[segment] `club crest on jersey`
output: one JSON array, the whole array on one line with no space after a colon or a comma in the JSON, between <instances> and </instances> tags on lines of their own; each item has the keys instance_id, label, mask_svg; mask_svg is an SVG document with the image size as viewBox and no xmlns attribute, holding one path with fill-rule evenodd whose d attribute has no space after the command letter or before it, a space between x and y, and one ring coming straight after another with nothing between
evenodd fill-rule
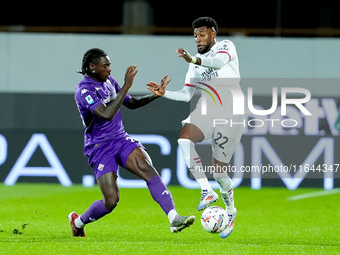
<instances>
[{"instance_id":1,"label":"club crest on jersey","mask_svg":"<svg viewBox=\"0 0 340 255\"><path fill-rule=\"evenodd\" d=\"M103 164L99 164L98 169L100 171L102 171L104 167L104 165Z\"/></svg>"}]
</instances>

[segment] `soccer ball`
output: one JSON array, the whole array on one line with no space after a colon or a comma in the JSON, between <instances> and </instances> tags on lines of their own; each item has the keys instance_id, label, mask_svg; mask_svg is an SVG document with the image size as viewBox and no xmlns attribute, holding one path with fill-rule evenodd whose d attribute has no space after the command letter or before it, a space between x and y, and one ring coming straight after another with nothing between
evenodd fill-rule
<instances>
[{"instance_id":1,"label":"soccer ball","mask_svg":"<svg viewBox=\"0 0 340 255\"><path fill-rule=\"evenodd\" d=\"M214 233L219 233L225 230L228 225L229 220L227 212L222 208L218 206L213 206L206 208L203 212L201 218L201 223L203 227L207 232Z\"/></svg>"}]
</instances>

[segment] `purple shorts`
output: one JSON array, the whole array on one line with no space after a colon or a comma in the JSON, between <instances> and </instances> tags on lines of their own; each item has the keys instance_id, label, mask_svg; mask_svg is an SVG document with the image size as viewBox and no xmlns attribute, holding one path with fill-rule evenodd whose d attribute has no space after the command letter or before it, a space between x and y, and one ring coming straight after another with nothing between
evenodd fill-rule
<instances>
[{"instance_id":1,"label":"purple shorts","mask_svg":"<svg viewBox=\"0 0 340 255\"><path fill-rule=\"evenodd\" d=\"M103 175L110 172L117 172L119 165L125 168L126 162L128 157L133 150L138 147L145 149L143 145L138 141L128 136L126 136L121 138L107 141L95 146L97 146L88 158L89 165L94 169L94 174L97 179Z\"/></svg>"}]
</instances>

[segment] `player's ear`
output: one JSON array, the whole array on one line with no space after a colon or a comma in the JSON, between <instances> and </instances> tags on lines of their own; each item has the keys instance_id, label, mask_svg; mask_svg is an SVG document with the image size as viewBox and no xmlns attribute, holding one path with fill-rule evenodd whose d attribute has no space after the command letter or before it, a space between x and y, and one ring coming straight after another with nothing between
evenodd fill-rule
<instances>
[{"instance_id":1,"label":"player's ear","mask_svg":"<svg viewBox=\"0 0 340 255\"><path fill-rule=\"evenodd\" d=\"M89 69L89 71L92 72L95 68L96 65L94 63L90 63L89 66L90 71Z\"/></svg>"},{"instance_id":2,"label":"player's ear","mask_svg":"<svg viewBox=\"0 0 340 255\"><path fill-rule=\"evenodd\" d=\"M216 31L212 31L212 38L215 39L217 35L217 32Z\"/></svg>"},{"instance_id":3,"label":"player's ear","mask_svg":"<svg viewBox=\"0 0 340 255\"><path fill-rule=\"evenodd\" d=\"M209 28L211 37L213 40L215 39L217 35L216 31L213 30L215 29Z\"/></svg>"}]
</instances>

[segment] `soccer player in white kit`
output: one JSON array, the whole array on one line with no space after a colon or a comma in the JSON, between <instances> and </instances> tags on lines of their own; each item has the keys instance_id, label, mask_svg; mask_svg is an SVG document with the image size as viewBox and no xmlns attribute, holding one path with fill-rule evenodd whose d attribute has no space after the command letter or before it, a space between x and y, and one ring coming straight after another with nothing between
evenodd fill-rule
<instances>
[{"instance_id":1,"label":"soccer player in white kit","mask_svg":"<svg viewBox=\"0 0 340 255\"><path fill-rule=\"evenodd\" d=\"M232 103L233 101L231 93L227 86L237 86L239 89L239 81L240 77L238 57L234 44L228 40L216 41L216 37L218 28L215 20L209 17L201 17L193 21L194 36L198 52L193 58L188 52L182 48L176 50L177 55L190 64L185 80L185 85L182 90L176 91L169 91L165 89L171 79L167 80L167 76L160 84L153 82L148 82L149 89L157 95L173 100L190 102L196 89L201 89L201 96L195 108L190 114L188 118L182 121L183 126L178 142L187 166L196 180L200 184L201 190L201 200L197 208L198 210L202 210L206 208L212 203L218 200L218 195L212 189L204 172L201 160L195 149L195 144L207 140L212 139L212 148L213 178L219 183L221 195L226 206L229 218L229 226L219 235L223 238L228 237L232 232L237 211L234 205L234 196L232 182L226 171L220 169L226 169L234 152L240 141L243 130L243 126L237 125L224 125L228 122L242 123L244 119L243 115L233 115ZM216 124L216 120L224 120L222 125ZM220 83L227 83L226 86L218 86Z\"/></svg>"}]
</instances>

